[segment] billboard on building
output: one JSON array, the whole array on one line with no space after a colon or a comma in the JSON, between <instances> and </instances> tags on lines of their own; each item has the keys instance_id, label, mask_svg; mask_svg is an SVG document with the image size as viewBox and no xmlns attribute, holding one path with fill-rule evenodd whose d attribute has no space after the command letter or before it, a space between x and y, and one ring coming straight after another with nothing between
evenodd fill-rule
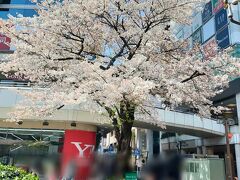
<instances>
[{"instance_id":1,"label":"billboard on building","mask_svg":"<svg viewBox=\"0 0 240 180\"><path fill-rule=\"evenodd\" d=\"M203 46L204 59L209 60L214 57L216 56L217 52L217 43L214 37L213 38L206 42Z\"/></svg>"},{"instance_id":2,"label":"billboard on building","mask_svg":"<svg viewBox=\"0 0 240 180\"><path fill-rule=\"evenodd\" d=\"M212 0L213 12L215 13L220 10L220 9L224 7L224 5L223 0Z\"/></svg>"},{"instance_id":3,"label":"billboard on building","mask_svg":"<svg viewBox=\"0 0 240 180\"><path fill-rule=\"evenodd\" d=\"M222 28L228 24L227 10L226 12L226 10L222 8L222 9L215 14L215 21L216 31L218 31L222 29Z\"/></svg>"},{"instance_id":4,"label":"billboard on building","mask_svg":"<svg viewBox=\"0 0 240 180\"><path fill-rule=\"evenodd\" d=\"M10 46L11 40L10 38L0 33L0 52L3 51L9 51L10 50Z\"/></svg>"},{"instance_id":5,"label":"billboard on building","mask_svg":"<svg viewBox=\"0 0 240 180\"><path fill-rule=\"evenodd\" d=\"M212 37L215 33L215 23L214 18L211 18L208 22L204 24L202 30L203 28L203 42L207 41L208 39Z\"/></svg>"},{"instance_id":6,"label":"billboard on building","mask_svg":"<svg viewBox=\"0 0 240 180\"><path fill-rule=\"evenodd\" d=\"M229 30L227 25L225 28L216 34L216 38L218 46L219 47L222 49L226 48L230 45L229 34Z\"/></svg>"},{"instance_id":7,"label":"billboard on building","mask_svg":"<svg viewBox=\"0 0 240 180\"><path fill-rule=\"evenodd\" d=\"M213 15L212 12L212 5L211 1L207 3L206 3L203 10L202 15L202 22L204 23L208 21L212 16Z\"/></svg>"}]
</instances>

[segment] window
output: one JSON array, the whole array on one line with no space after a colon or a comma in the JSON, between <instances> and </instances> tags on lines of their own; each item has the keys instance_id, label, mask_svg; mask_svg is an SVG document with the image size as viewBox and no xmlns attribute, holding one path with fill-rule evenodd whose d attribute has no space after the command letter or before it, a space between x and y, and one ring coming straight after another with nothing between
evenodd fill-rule
<instances>
[{"instance_id":1,"label":"window","mask_svg":"<svg viewBox=\"0 0 240 180\"><path fill-rule=\"evenodd\" d=\"M9 8L8 7L4 7L10 4L11 0L0 0L0 11L9 11Z\"/></svg>"}]
</instances>

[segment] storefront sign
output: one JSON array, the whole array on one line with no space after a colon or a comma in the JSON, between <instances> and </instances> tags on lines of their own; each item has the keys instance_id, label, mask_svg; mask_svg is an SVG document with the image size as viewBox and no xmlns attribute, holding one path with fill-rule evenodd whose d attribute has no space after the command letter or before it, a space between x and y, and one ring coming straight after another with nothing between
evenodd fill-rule
<instances>
[{"instance_id":1,"label":"storefront sign","mask_svg":"<svg viewBox=\"0 0 240 180\"><path fill-rule=\"evenodd\" d=\"M211 18L208 22L204 24L202 30L203 28L203 42L207 41L208 39L212 37L215 33L215 23L214 18Z\"/></svg>"},{"instance_id":2,"label":"storefront sign","mask_svg":"<svg viewBox=\"0 0 240 180\"><path fill-rule=\"evenodd\" d=\"M215 38L213 38L211 39L203 45L204 59L209 60L214 57L215 57L215 56L217 53L217 44Z\"/></svg>"},{"instance_id":3,"label":"storefront sign","mask_svg":"<svg viewBox=\"0 0 240 180\"><path fill-rule=\"evenodd\" d=\"M29 77L28 79L24 74L18 73L17 74L13 72L8 72L7 74L2 72L0 72L0 80L8 80L21 82L25 82L29 81Z\"/></svg>"},{"instance_id":4,"label":"storefront sign","mask_svg":"<svg viewBox=\"0 0 240 180\"><path fill-rule=\"evenodd\" d=\"M221 31L217 33L216 37L218 46L223 49L228 47L230 44L229 35L229 31L227 26L226 28L225 28Z\"/></svg>"},{"instance_id":5,"label":"storefront sign","mask_svg":"<svg viewBox=\"0 0 240 180\"><path fill-rule=\"evenodd\" d=\"M212 16L212 5L211 1L207 3L206 3L203 10L202 15L202 22L204 23L208 21Z\"/></svg>"},{"instance_id":6,"label":"storefront sign","mask_svg":"<svg viewBox=\"0 0 240 180\"><path fill-rule=\"evenodd\" d=\"M201 29L197 30L192 36L192 42L193 46L197 44L201 44L202 40L201 33Z\"/></svg>"},{"instance_id":7,"label":"storefront sign","mask_svg":"<svg viewBox=\"0 0 240 180\"><path fill-rule=\"evenodd\" d=\"M125 180L137 180L138 178L137 177L137 173L135 172L129 172L125 174Z\"/></svg>"},{"instance_id":8,"label":"storefront sign","mask_svg":"<svg viewBox=\"0 0 240 180\"><path fill-rule=\"evenodd\" d=\"M220 11L215 14L215 21L216 31L218 31L226 25L227 25L228 21L227 13L225 9L221 9Z\"/></svg>"},{"instance_id":9,"label":"storefront sign","mask_svg":"<svg viewBox=\"0 0 240 180\"><path fill-rule=\"evenodd\" d=\"M224 5L223 0L212 0L213 12L215 13L220 10L220 9L224 7Z\"/></svg>"},{"instance_id":10,"label":"storefront sign","mask_svg":"<svg viewBox=\"0 0 240 180\"><path fill-rule=\"evenodd\" d=\"M9 51L10 50L10 46L11 40L10 38L0 33L0 51Z\"/></svg>"},{"instance_id":11,"label":"storefront sign","mask_svg":"<svg viewBox=\"0 0 240 180\"><path fill-rule=\"evenodd\" d=\"M96 133L94 132L78 130L66 130L65 133L64 138L64 142L62 154L62 176L64 177L65 174L70 173L67 171L75 171L74 177L77 179L85 179L89 173L90 167L89 169L90 161L90 156L93 151L94 151L96 140Z\"/></svg>"}]
</instances>

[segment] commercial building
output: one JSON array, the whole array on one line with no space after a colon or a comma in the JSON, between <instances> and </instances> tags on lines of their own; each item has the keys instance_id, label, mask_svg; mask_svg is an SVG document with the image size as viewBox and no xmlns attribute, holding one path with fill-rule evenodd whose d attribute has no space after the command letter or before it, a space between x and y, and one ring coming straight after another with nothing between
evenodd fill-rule
<instances>
[{"instance_id":1,"label":"commercial building","mask_svg":"<svg viewBox=\"0 0 240 180\"><path fill-rule=\"evenodd\" d=\"M66 107L60 108L52 118L42 120L36 119L27 119L21 123L17 124L3 121L9 116L7 115L21 98L11 89L27 90L31 89L28 82L21 78L12 76L8 77L0 76L0 126L2 129L0 131L0 157L2 157L2 161L14 162L19 162L19 156L25 153L35 155L58 154L61 152L62 140L65 135L65 141L69 136L68 148L75 148L74 153L78 153L77 148L81 146L70 142L84 142L89 143L87 139L73 139L73 137L83 136L84 132L90 132L90 144L94 144L94 136L98 128L109 128L109 122L106 121L106 125L103 125L99 120L104 121L102 117L85 112L75 107ZM158 114L165 123L167 129L159 131L161 128L144 122L136 121L133 130L133 136L132 147L141 149L141 153L150 158L164 151L181 151L184 153L211 155L215 154L223 158L225 157L225 141L224 137L225 131L223 125L214 119L202 119L195 115L185 112L174 112L161 109ZM176 36L180 39L187 39L191 47L197 43L201 44L204 58L210 60L216 54L218 50L224 49L230 46L234 47L233 56L239 56L240 48L240 26L230 23L228 19L226 10L223 9L223 5L220 0L213 0L206 4L201 12L196 12L193 16L192 25L176 25ZM240 86L239 79L235 79L231 84L228 90L214 99L216 104L232 105L235 107L233 112L235 121L230 130L233 136L230 141L232 156L236 165L233 165L240 176L240 133L239 125L240 109ZM31 17L36 14L35 10L36 6L27 0L0 0L0 17L7 20L8 14L15 16L19 14ZM10 39L2 34L0 34L0 50L3 56L6 53L12 53L14 49L10 44ZM45 142L51 145L36 149L25 146L23 142L28 141L32 143ZM102 143L102 146L107 147L110 143L115 143L114 134L109 133ZM240 5L236 5L233 10L235 19L240 20ZM162 132L169 131L170 133Z\"/></svg>"},{"instance_id":2,"label":"commercial building","mask_svg":"<svg viewBox=\"0 0 240 180\"><path fill-rule=\"evenodd\" d=\"M203 59L211 61L217 52L232 46L232 56L240 58L240 25L230 22L228 13L224 6L223 1L219 0L212 0L205 4L203 10L200 12L196 12L193 16L192 24L183 26L179 25L176 29L176 34L179 39L187 39L191 47L197 44L201 45ZM175 151L179 148L184 153L192 154L215 155L224 158L226 157L226 141L224 136L211 138L211 137L204 138L203 136L190 136L179 134L172 134L172 137L167 137L162 140L162 149L168 151ZM239 156L240 148L240 141L239 137L240 133L239 123L240 115L240 99L239 95L240 89L240 79L238 78L231 81L228 89L213 99L215 105L224 105L232 108L232 120L230 124L230 133L228 134L230 142L232 163L232 167L234 175L240 177L240 160ZM233 16L236 21L240 21L240 2L236 5L232 5ZM223 123L222 121L217 123Z\"/></svg>"}]
</instances>

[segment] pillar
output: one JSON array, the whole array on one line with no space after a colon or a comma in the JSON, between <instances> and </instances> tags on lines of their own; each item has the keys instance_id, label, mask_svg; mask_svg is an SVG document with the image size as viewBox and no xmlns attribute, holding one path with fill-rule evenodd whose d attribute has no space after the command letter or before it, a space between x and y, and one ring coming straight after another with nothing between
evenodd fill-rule
<instances>
[{"instance_id":1,"label":"pillar","mask_svg":"<svg viewBox=\"0 0 240 180\"><path fill-rule=\"evenodd\" d=\"M147 131L146 129L146 138L147 142L146 142L148 154L148 159L151 159L153 156L153 131L148 129Z\"/></svg>"},{"instance_id":2,"label":"pillar","mask_svg":"<svg viewBox=\"0 0 240 180\"><path fill-rule=\"evenodd\" d=\"M236 101L237 111L238 121L238 125L240 125L240 93L236 94ZM239 130L240 130L240 129L239 128Z\"/></svg>"},{"instance_id":3,"label":"pillar","mask_svg":"<svg viewBox=\"0 0 240 180\"><path fill-rule=\"evenodd\" d=\"M240 176L240 144L236 144L234 145L235 147L235 157L236 161L237 175L238 179Z\"/></svg>"},{"instance_id":4,"label":"pillar","mask_svg":"<svg viewBox=\"0 0 240 180\"><path fill-rule=\"evenodd\" d=\"M202 148L202 153L203 155L207 155L207 150L206 146L203 145Z\"/></svg>"},{"instance_id":5,"label":"pillar","mask_svg":"<svg viewBox=\"0 0 240 180\"><path fill-rule=\"evenodd\" d=\"M137 128L136 137L136 145L139 150L142 150L142 138L141 129Z\"/></svg>"},{"instance_id":6,"label":"pillar","mask_svg":"<svg viewBox=\"0 0 240 180\"><path fill-rule=\"evenodd\" d=\"M201 147L197 147L197 154L201 154Z\"/></svg>"},{"instance_id":7,"label":"pillar","mask_svg":"<svg viewBox=\"0 0 240 180\"><path fill-rule=\"evenodd\" d=\"M160 155L162 152L162 144L161 140L162 132L160 130L159 135L159 147L160 151L159 149Z\"/></svg>"}]
</instances>

